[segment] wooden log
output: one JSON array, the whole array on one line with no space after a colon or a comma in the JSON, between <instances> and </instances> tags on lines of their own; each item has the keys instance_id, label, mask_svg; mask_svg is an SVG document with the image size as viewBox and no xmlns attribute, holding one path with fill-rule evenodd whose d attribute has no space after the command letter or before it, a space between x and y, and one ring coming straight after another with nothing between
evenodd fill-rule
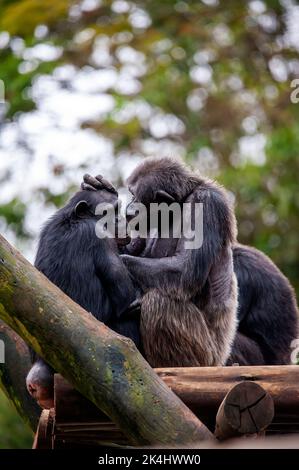
<instances>
[{"instance_id":1,"label":"wooden log","mask_svg":"<svg viewBox=\"0 0 299 470\"><path fill-rule=\"evenodd\" d=\"M69 298L28 262L0 236L0 318L19 334L53 369L59 372L96 406L111 418L129 439L132 444L141 445L180 445L214 438L212 434L165 384L155 373L138 351L132 341L117 334L98 321Z\"/></svg>"},{"instance_id":2,"label":"wooden log","mask_svg":"<svg viewBox=\"0 0 299 470\"><path fill-rule=\"evenodd\" d=\"M44 409L42 412L40 418L32 448L35 449L53 449L54 420L54 409L48 410Z\"/></svg>"},{"instance_id":3,"label":"wooden log","mask_svg":"<svg viewBox=\"0 0 299 470\"><path fill-rule=\"evenodd\" d=\"M201 368L197 367L183 368L165 368L155 369L158 374L164 381L175 393L186 401L194 408L200 404L208 408L217 406L218 407L232 386L244 381L252 381L259 384L268 392L270 392L275 402L275 407L282 410L291 409L297 410L299 401L299 366L295 365L284 365L282 366L259 366L205 367Z\"/></svg>"},{"instance_id":4,"label":"wooden log","mask_svg":"<svg viewBox=\"0 0 299 470\"><path fill-rule=\"evenodd\" d=\"M28 372L31 366L30 354L26 343L10 328L6 324L0 320L0 339L4 345L5 359L4 363L0 363L0 387L11 401L14 405L17 411L22 418L31 428L35 433L41 410L33 398L29 394L26 389L25 380Z\"/></svg>"},{"instance_id":5,"label":"wooden log","mask_svg":"<svg viewBox=\"0 0 299 470\"><path fill-rule=\"evenodd\" d=\"M165 382L210 429L214 429L216 413L222 401L233 385L240 382L253 381L263 387L273 397L275 408L275 416L266 433L291 432L298 432L299 428L299 367L295 365L288 366L250 366L228 367L182 368L174 368L156 369L157 373Z\"/></svg>"},{"instance_id":6,"label":"wooden log","mask_svg":"<svg viewBox=\"0 0 299 470\"><path fill-rule=\"evenodd\" d=\"M299 366L256 366L250 367L194 368L159 369L158 373L166 382L177 393L187 406L192 408L209 428L214 431L217 411L222 401L230 390L240 382L247 386L249 378L254 380L258 387L262 386L274 400L275 408L275 417L266 430L267 435L286 433L299 433ZM101 444L107 445L113 443L120 445L128 445L129 441L117 425L113 423L99 410L71 386L60 375L56 374L54 382L55 408L55 448L63 447L64 448L77 446L86 447L95 447Z\"/></svg>"},{"instance_id":7,"label":"wooden log","mask_svg":"<svg viewBox=\"0 0 299 470\"><path fill-rule=\"evenodd\" d=\"M216 423L215 436L220 440L222 440L243 435L261 434L268 426L271 423L274 416L274 403L271 395L264 390L259 384L250 381L241 382L233 387L227 394L221 404L216 417Z\"/></svg>"},{"instance_id":8,"label":"wooden log","mask_svg":"<svg viewBox=\"0 0 299 470\"><path fill-rule=\"evenodd\" d=\"M95 447L99 445L110 445L111 443L124 446L129 445L129 441L119 427L115 424L89 401L81 395L59 374L55 374L54 381L54 397L55 409L53 412L55 416L54 437L53 444L55 448L72 448L74 445L82 447Z\"/></svg>"}]
</instances>

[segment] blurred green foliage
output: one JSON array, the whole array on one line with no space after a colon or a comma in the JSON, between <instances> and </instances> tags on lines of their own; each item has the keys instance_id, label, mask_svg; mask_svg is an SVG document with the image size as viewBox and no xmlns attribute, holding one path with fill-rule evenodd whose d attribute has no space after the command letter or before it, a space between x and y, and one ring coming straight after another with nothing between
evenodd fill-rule
<instances>
[{"instance_id":1,"label":"blurred green foliage","mask_svg":"<svg viewBox=\"0 0 299 470\"><path fill-rule=\"evenodd\" d=\"M28 449L32 447L33 439L33 434L29 427L27 427L17 413L15 409L0 389L0 449L28 448Z\"/></svg>"},{"instance_id":2,"label":"blurred green foliage","mask_svg":"<svg viewBox=\"0 0 299 470\"><path fill-rule=\"evenodd\" d=\"M20 38L28 48L42 43L63 46L63 53L59 59L39 62L34 69L26 73L19 73L19 67L23 59L19 53L15 53L10 41L0 52L0 77L5 81L8 104L7 118L11 123L22 113L29 111L36 105L28 92L35 77L42 73L51 73L58 64L72 64L77 68L112 69L120 73L127 67L139 85L131 94L112 85L107 91L115 98L115 109L102 120L85 121L83 127L92 129L113 141L116 158L122 153L147 155L146 144L173 144L188 162L201 171L221 181L232 193L235 199L240 241L265 251L289 278L299 295L299 200L298 183L299 161L299 104L291 104L291 81L299 75L298 48L285 38L289 19L283 1L273 0L236 2L232 0L220 1L177 1L173 0L153 1L94 1L94 7L79 8L81 2L61 0L0 0L0 29L9 32L11 39ZM153 114L178 118L179 125L171 132L164 132L163 126L153 128L151 120L134 113L127 112L131 104L148 104ZM14 200L0 208L0 214L19 237L29 236L24 228L24 213L22 205ZM93 59L98 40L104 39L110 56L109 65L98 63ZM40 188L46 200L60 206L70 188L65 188L65 193L52 195L47 189ZM122 53L125 47L136 53L131 61L124 60ZM47 25L47 34L40 38L34 29L41 25ZM118 119L121 111L126 118ZM101 51L97 57L101 63Z\"/></svg>"},{"instance_id":3,"label":"blurred green foliage","mask_svg":"<svg viewBox=\"0 0 299 470\"><path fill-rule=\"evenodd\" d=\"M19 1L14 0L10 1L2 1L3 7L3 11L0 22L0 28L3 30L8 31L13 35L18 35L26 37L32 35L36 26L39 24L56 25L57 22L67 15L68 9L70 2L69 0L52 1L48 0L42 2L38 0L25 0Z\"/></svg>"},{"instance_id":4,"label":"blurred green foliage","mask_svg":"<svg viewBox=\"0 0 299 470\"><path fill-rule=\"evenodd\" d=\"M4 217L9 225L15 232L19 236L25 236L26 234L23 229L23 225L26 209L25 205L21 203L18 199L12 199L9 203L0 206L0 217Z\"/></svg>"}]
</instances>

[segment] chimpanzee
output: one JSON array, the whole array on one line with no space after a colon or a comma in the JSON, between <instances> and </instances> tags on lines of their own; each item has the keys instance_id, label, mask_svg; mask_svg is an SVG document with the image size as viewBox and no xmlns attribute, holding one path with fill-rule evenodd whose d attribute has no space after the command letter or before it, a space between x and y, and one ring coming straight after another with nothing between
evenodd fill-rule
<instances>
[{"instance_id":1,"label":"chimpanzee","mask_svg":"<svg viewBox=\"0 0 299 470\"><path fill-rule=\"evenodd\" d=\"M255 248L236 243L233 249L234 268L238 281L239 300L238 313L239 324L238 331L228 364L237 363L244 365L274 365L289 364L291 359L291 341L298 337L298 309L294 290L288 280L271 260L264 254Z\"/></svg>"},{"instance_id":2,"label":"chimpanzee","mask_svg":"<svg viewBox=\"0 0 299 470\"><path fill-rule=\"evenodd\" d=\"M133 240L127 248L131 256L123 256L125 263L140 282L158 291L171 278L173 287L177 283L181 290L175 292L178 309L184 317L184 310L178 306L186 299L180 299L182 285L190 297L190 286L197 291L193 295L192 300L201 310L206 302L213 302L232 279L230 270L226 271L221 255L226 230L232 243L233 263L238 283L238 330L233 343L231 354L227 362L229 364L236 362L241 365L276 364L286 364L290 362L292 340L298 336L298 311L294 292L289 282L269 258L254 248L238 244L226 219L224 196L214 183L196 174L177 161L167 158L160 159L147 159L136 168L127 182L135 201L147 204L154 202L180 202L197 201L204 203L204 242L200 250L183 250L181 245L174 244L173 240L157 239L150 243L146 240ZM150 328L164 330L168 328L168 321L171 314L164 301L163 310L158 310L160 317L154 316ZM190 319L188 326L183 332L188 342L188 335L191 339L189 348L193 348L193 336L188 333L195 327L195 319ZM154 354L158 355L159 362L162 359L154 348L158 348L157 339L147 331L147 337ZM174 337L172 329L172 343L167 344L169 348L180 348L179 339ZM207 317L207 326L210 332L214 325ZM181 349L177 357L181 358ZM215 275L217 282L212 282ZM180 325L185 321L182 317Z\"/></svg>"},{"instance_id":3,"label":"chimpanzee","mask_svg":"<svg viewBox=\"0 0 299 470\"><path fill-rule=\"evenodd\" d=\"M133 316L124 318L124 313L129 310L136 297L136 289L130 274L118 254L118 247L129 241L125 238L99 238L96 234L96 225L101 216L95 215L96 207L101 204L113 205L117 212L118 195L113 186L101 177L98 177L98 191L81 190L72 197L65 207L57 211L55 215L48 221L41 233L36 259L35 266L70 297L85 309L90 312L98 319L120 334L131 338L138 347L140 343L138 317ZM44 408L51 407L53 400L53 371L44 361L33 354L35 362L27 377L27 387L29 391Z\"/></svg>"},{"instance_id":4,"label":"chimpanzee","mask_svg":"<svg viewBox=\"0 0 299 470\"><path fill-rule=\"evenodd\" d=\"M252 364L286 364L290 362L291 342L298 334L298 311L294 292L289 282L269 258L256 249L239 244L232 238L234 270L237 276L239 292L238 318L239 322L238 330L228 363L236 362L241 365ZM211 274L219 269L216 291L230 280L231 273L225 274L219 252L219 244L221 245L221 231L231 230L223 215L224 200L222 195L214 189L214 185L208 180L199 176L177 161L167 158L162 159L148 159L138 166L128 180L128 185L136 200L142 202L155 201L155 193L163 191L170 199L180 202L187 202L193 199L204 203L204 241L201 250L184 250L185 266L181 274L184 283L198 285L197 299L193 300L200 306L203 298L215 295L211 282ZM175 251L166 255L171 258L158 259L146 259L129 256L122 257L126 264L139 279L148 278L154 273L152 287L156 286L172 272L175 267L180 265L181 250L179 245ZM155 246L151 257L159 258L159 246Z\"/></svg>"}]
</instances>

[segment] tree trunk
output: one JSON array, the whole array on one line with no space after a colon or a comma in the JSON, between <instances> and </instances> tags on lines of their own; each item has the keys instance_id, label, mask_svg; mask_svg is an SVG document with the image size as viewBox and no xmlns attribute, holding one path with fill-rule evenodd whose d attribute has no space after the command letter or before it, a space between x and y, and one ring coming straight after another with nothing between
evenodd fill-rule
<instances>
[{"instance_id":1,"label":"tree trunk","mask_svg":"<svg viewBox=\"0 0 299 470\"><path fill-rule=\"evenodd\" d=\"M10 328L6 324L0 320L0 340L3 341L5 357L5 361L0 364L0 387L13 403L16 409L25 422L35 431L40 417L41 409L31 397L27 391L25 383L26 376L31 366L31 364L28 347L24 341Z\"/></svg>"},{"instance_id":2,"label":"tree trunk","mask_svg":"<svg viewBox=\"0 0 299 470\"><path fill-rule=\"evenodd\" d=\"M0 317L19 334L35 351L68 380L85 396L112 419L128 437L133 444L142 445L180 445L213 438L210 432L167 386L162 381L138 352L132 341L118 335L81 308L50 282L29 263L0 236Z\"/></svg>"}]
</instances>

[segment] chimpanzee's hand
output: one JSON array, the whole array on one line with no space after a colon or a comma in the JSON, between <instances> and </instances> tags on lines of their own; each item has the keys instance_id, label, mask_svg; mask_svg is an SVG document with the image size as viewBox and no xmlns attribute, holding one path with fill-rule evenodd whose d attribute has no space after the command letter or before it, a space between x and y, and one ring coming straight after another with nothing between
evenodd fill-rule
<instances>
[{"instance_id":1,"label":"chimpanzee's hand","mask_svg":"<svg viewBox=\"0 0 299 470\"><path fill-rule=\"evenodd\" d=\"M102 175L98 175L94 177L88 174L85 174L83 178L83 182L81 184L81 189L83 190L96 191L104 189L117 194L117 190L115 188L108 180L104 179Z\"/></svg>"},{"instance_id":2,"label":"chimpanzee's hand","mask_svg":"<svg viewBox=\"0 0 299 470\"><path fill-rule=\"evenodd\" d=\"M81 189L84 190L96 191L100 189L101 189L102 186L100 182L97 178L98 177L94 177L88 174L85 174L83 177L83 181L81 184Z\"/></svg>"}]
</instances>

